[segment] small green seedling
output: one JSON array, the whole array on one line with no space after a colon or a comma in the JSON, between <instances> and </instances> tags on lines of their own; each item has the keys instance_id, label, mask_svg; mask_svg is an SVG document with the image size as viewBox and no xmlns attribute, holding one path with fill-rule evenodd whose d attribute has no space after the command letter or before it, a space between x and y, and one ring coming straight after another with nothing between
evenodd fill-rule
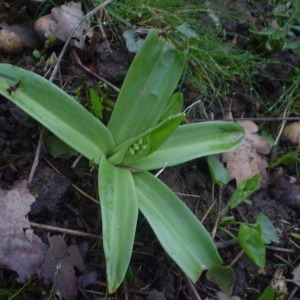
<instances>
[{"instance_id":1,"label":"small green seedling","mask_svg":"<svg viewBox=\"0 0 300 300\"><path fill-rule=\"evenodd\" d=\"M102 101L99 96L96 90L92 88L89 89L89 90L91 105L91 110L94 115L99 119L101 119L104 107L103 106Z\"/></svg>"},{"instance_id":2,"label":"small green seedling","mask_svg":"<svg viewBox=\"0 0 300 300\"><path fill-rule=\"evenodd\" d=\"M230 232L224 228L220 228L236 240L245 252L254 263L263 268L265 264L265 245L273 242L278 243L279 239L276 230L270 220L263 214L261 213L256 216L256 221L254 224L250 224L243 222L238 222L226 217L221 220L222 225L227 224L239 224L238 234L235 236ZM236 207L240 204L249 201L246 199L258 189L260 180L260 175L256 174L242 182L233 193L226 206L220 214L224 215L228 209L232 209Z\"/></svg>"},{"instance_id":3,"label":"small green seedling","mask_svg":"<svg viewBox=\"0 0 300 300\"><path fill-rule=\"evenodd\" d=\"M232 209L236 207L240 204L244 202L249 202L248 197L249 197L259 188L260 180L260 174L256 174L244 180L236 189L232 195L222 213L224 216L225 212L229 209Z\"/></svg>"},{"instance_id":4,"label":"small green seedling","mask_svg":"<svg viewBox=\"0 0 300 300\"><path fill-rule=\"evenodd\" d=\"M300 42L296 38L300 31L299 21L300 19L300 3L298 0L294 0L287 3L278 3L272 12L273 17L271 18L272 22L260 31L255 30L251 31L259 38L265 42L265 47L268 51L273 52L289 49L293 50L299 54Z\"/></svg>"},{"instance_id":5,"label":"small green seedling","mask_svg":"<svg viewBox=\"0 0 300 300\"><path fill-rule=\"evenodd\" d=\"M232 150L244 142L244 130L239 124L221 121L180 125L185 115L181 112L182 95L178 93L172 95L182 74L185 62L185 56L164 40L159 38L155 32L151 30L136 56L127 74L107 127L71 97L59 88L37 74L6 64L0 64L0 93L13 102L51 131L70 146L94 163L99 165L98 182L102 219L102 232L108 287L110 293L115 291L123 281L130 261L134 240L139 209L151 226L163 248L191 280L195 282L203 270L218 266L222 261L209 234L202 224L180 199L163 183L148 171L178 164L200 157Z\"/></svg>"},{"instance_id":6,"label":"small green seedling","mask_svg":"<svg viewBox=\"0 0 300 300\"><path fill-rule=\"evenodd\" d=\"M279 239L276 230L270 220L265 215L260 213L256 217L256 221L254 224L250 224L243 222L235 222L233 217L223 217L219 228L225 232L239 243L245 252L252 260L252 261L262 268L265 264L265 245L273 242L278 243ZM244 202L249 202L248 197L258 189L260 181L260 174L255 174L242 182L236 189L222 211L220 216L224 216L227 211L236 207ZM229 177L223 165L218 159L216 155L207 156L207 160L212 178L213 186L217 184L220 186L229 182ZM236 236L222 226L227 224L235 224L239 225L238 234Z\"/></svg>"}]
</instances>

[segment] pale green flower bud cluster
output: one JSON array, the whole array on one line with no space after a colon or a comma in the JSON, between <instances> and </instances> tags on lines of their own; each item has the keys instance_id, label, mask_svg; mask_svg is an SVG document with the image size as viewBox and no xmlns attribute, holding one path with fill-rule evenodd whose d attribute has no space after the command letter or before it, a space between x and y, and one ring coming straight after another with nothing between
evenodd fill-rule
<instances>
[{"instance_id":1,"label":"pale green flower bud cluster","mask_svg":"<svg viewBox=\"0 0 300 300\"><path fill-rule=\"evenodd\" d=\"M128 154L133 156L147 149L148 147L148 139L144 137L141 138L131 145L127 151Z\"/></svg>"}]
</instances>

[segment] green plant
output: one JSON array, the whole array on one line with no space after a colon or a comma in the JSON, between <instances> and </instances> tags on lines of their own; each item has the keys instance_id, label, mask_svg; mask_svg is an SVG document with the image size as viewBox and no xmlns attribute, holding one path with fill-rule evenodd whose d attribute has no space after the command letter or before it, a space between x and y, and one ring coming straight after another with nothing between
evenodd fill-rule
<instances>
[{"instance_id":1,"label":"green plant","mask_svg":"<svg viewBox=\"0 0 300 300\"><path fill-rule=\"evenodd\" d=\"M268 217L261 213L256 216L256 222L253 224L249 224L245 222L236 222L233 217L224 217L225 213L230 209L232 209L244 202L250 202L247 198L253 194L259 188L260 178L260 174L255 174L242 182L235 190L220 214L222 218L220 222L219 228L233 238L243 249L250 259L260 267L264 267L265 261L265 244L268 244L272 242L279 243L279 238L275 229ZM217 184L221 187L223 184L227 184L229 181L229 177L222 163L218 159L216 155L212 155L207 157L208 166L212 177L213 189L213 198L214 196L214 185ZM228 225L239 225L238 233L237 236L223 226Z\"/></svg>"},{"instance_id":2,"label":"green plant","mask_svg":"<svg viewBox=\"0 0 300 300\"><path fill-rule=\"evenodd\" d=\"M236 240L251 260L260 267L264 268L265 262L265 251L266 253L265 245L272 242L279 243L279 238L275 229L269 218L260 212L256 217L256 221L253 225L245 222L238 222L226 217L221 220L221 225L220 229ZM233 193L226 206L221 213L223 216L228 209L235 208L243 202L248 202L247 198L257 190L259 186L260 175L256 174L242 182ZM222 226L232 224L239 225L238 234L236 236Z\"/></svg>"},{"instance_id":3,"label":"green plant","mask_svg":"<svg viewBox=\"0 0 300 300\"><path fill-rule=\"evenodd\" d=\"M262 40L265 42L265 47L268 51L275 52L284 49L291 49L295 51L299 54L300 52L300 45L299 41L295 39L298 34L300 30L299 22L300 20L300 0L293 0L286 3L280 3L275 6L272 12L273 17L271 20L270 24L266 24L266 27L258 31L254 29L253 33L258 36L264 37L266 38Z\"/></svg>"},{"instance_id":4,"label":"green plant","mask_svg":"<svg viewBox=\"0 0 300 300\"><path fill-rule=\"evenodd\" d=\"M153 30L148 35L142 47L136 56L127 74L107 127L66 93L48 81L36 74L7 64L0 64L0 93L13 102L38 121L69 145L99 166L98 183L102 217L103 244L106 261L108 288L109 293L115 291L122 282L129 264L134 240L138 210L141 211L151 226L164 249L192 281L196 281L203 270L220 265L221 259L210 236L202 224L176 195L156 177L148 171L178 164L202 156L231 150L239 146L244 141L244 130L239 124L228 122L211 122L180 125L185 115L180 112L178 103L182 103L182 93L172 94L181 76L184 65L184 56L168 43L158 37Z\"/></svg>"},{"instance_id":5,"label":"green plant","mask_svg":"<svg viewBox=\"0 0 300 300\"><path fill-rule=\"evenodd\" d=\"M169 39L179 49L186 53L186 66L184 75L189 84L198 92L205 109L217 106L223 111L223 104L224 99L231 95L236 86L240 86L250 92L252 98L262 97L262 94L257 92L257 88L255 76L258 66L267 63L258 55L254 55L247 51L241 50L228 40L222 27L224 11L224 3L211 1L196 2L194 1L170 0L166 1L162 0L142 0L138 1L128 0L122 1L113 1L111 5L105 7L105 11L113 17L111 19L125 30L129 28L136 28L137 33L144 32L145 28L154 28ZM92 1L96 6L103 2L102 0L94 0ZM235 15L233 14L229 16L229 20L237 18L241 15ZM201 118L206 118L205 114L201 114Z\"/></svg>"}]
</instances>

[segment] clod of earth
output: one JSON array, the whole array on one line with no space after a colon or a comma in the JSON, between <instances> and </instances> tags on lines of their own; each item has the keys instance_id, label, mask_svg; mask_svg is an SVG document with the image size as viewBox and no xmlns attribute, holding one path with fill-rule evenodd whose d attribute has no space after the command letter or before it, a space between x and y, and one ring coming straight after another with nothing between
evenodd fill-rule
<instances>
[{"instance_id":1,"label":"clod of earth","mask_svg":"<svg viewBox=\"0 0 300 300\"><path fill-rule=\"evenodd\" d=\"M300 147L300 122L294 122L289 124L285 127L285 128L282 135L282 140L284 140L288 141L292 144L297 146Z\"/></svg>"}]
</instances>

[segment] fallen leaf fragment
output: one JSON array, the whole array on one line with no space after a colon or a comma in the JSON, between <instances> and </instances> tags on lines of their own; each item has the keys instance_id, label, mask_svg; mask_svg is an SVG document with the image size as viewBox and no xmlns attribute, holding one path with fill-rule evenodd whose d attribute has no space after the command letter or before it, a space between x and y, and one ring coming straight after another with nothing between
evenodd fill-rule
<instances>
[{"instance_id":1,"label":"fallen leaf fragment","mask_svg":"<svg viewBox=\"0 0 300 300\"><path fill-rule=\"evenodd\" d=\"M271 281L270 284L275 293L276 297L276 299L281 300L286 299L287 292L288 292L285 276L283 275L284 271L285 270L281 267L280 267L276 269L275 273L274 273Z\"/></svg>"},{"instance_id":2,"label":"fallen leaf fragment","mask_svg":"<svg viewBox=\"0 0 300 300\"><path fill-rule=\"evenodd\" d=\"M30 209L31 204L36 200L30 193L27 186L27 181L23 180L15 183L11 189L12 190L4 190L0 189L0 242L0 265L18 273L19 276L17 280L22 283L26 282L28 278L36 274L36 269L40 267L46 251L47 247L33 232L26 216Z\"/></svg>"},{"instance_id":3,"label":"fallen leaf fragment","mask_svg":"<svg viewBox=\"0 0 300 300\"><path fill-rule=\"evenodd\" d=\"M75 2L71 1L59 7L52 8L51 13L40 18L35 22L34 27L35 30L41 38L42 38L47 31L55 34L58 39L64 42L67 40L73 29L79 22L84 16L84 14L81 8L81 2ZM81 49L85 49L85 39L88 32L89 28L87 21L85 21L77 28L72 37L72 45L73 45Z\"/></svg>"},{"instance_id":4,"label":"fallen leaf fragment","mask_svg":"<svg viewBox=\"0 0 300 300\"><path fill-rule=\"evenodd\" d=\"M288 141L292 144L297 146L300 147L300 122L294 122L289 124L285 127L285 128L282 135L282 140L287 141Z\"/></svg>"},{"instance_id":5,"label":"fallen leaf fragment","mask_svg":"<svg viewBox=\"0 0 300 300\"><path fill-rule=\"evenodd\" d=\"M299 287L300 287L300 265L294 269L292 273L293 275L293 279L291 280L287 280L293 282L295 284Z\"/></svg>"},{"instance_id":6,"label":"fallen leaf fragment","mask_svg":"<svg viewBox=\"0 0 300 300\"><path fill-rule=\"evenodd\" d=\"M271 150L268 142L256 132L259 130L257 125L251 121L241 121L240 124L244 127L245 131L245 135L246 139L244 144L236 150L225 153L222 156L222 160L227 163L227 168L226 168L230 178L231 179L235 178L238 186L246 179L256 174L261 174L261 183L265 183L267 179L267 175L266 168L268 167L268 163L265 155L269 154Z\"/></svg>"},{"instance_id":7,"label":"fallen leaf fragment","mask_svg":"<svg viewBox=\"0 0 300 300\"><path fill-rule=\"evenodd\" d=\"M77 284L75 272L76 267L81 273L84 269L84 263L81 254L77 245L72 245L68 247L64 240L62 236L50 236L48 238L50 247L46 254L45 258L41 267L41 276L43 277L46 284L53 282L53 288L55 299L59 299L70 300L76 299L77 293Z\"/></svg>"}]
</instances>

